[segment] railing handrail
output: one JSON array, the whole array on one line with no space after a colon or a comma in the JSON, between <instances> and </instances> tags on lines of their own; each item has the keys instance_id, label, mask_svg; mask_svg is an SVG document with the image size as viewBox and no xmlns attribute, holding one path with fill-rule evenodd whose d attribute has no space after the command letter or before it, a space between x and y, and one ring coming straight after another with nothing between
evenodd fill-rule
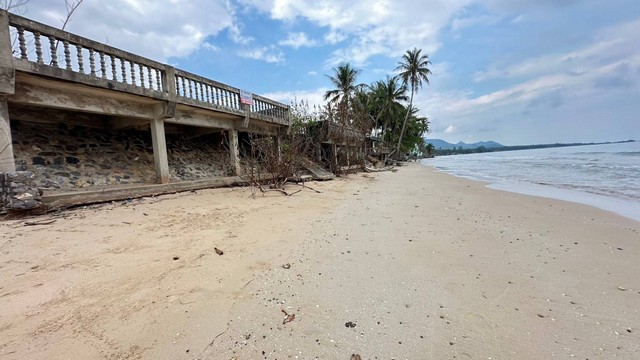
<instances>
[{"instance_id":1,"label":"railing handrail","mask_svg":"<svg viewBox=\"0 0 640 360\"><path fill-rule=\"evenodd\" d=\"M104 53L124 58L128 60L133 60L144 65L165 69L167 65L108 45L63 30L35 21L23 17L12 13L8 13L9 17L9 24L18 27L22 27L26 30L35 31L43 35L51 35L61 40L65 40L80 44L92 49L104 52Z\"/></svg>"},{"instance_id":2,"label":"railing handrail","mask_svg":"<svg viewBox=\"0 0 640 360\"><path fill-rule=\"evenodd\" d=\"M216 104L236 112L240 110L238 103L241 89L183 70L111 46L14 14L6 12L10 28L17 28L22 41L19 55L14 57L16 68L23 71L40 73L49 76L61 76L57 74L74 74L72 80L89 83L89 79L103 80L91 83L97 86L105 86L109 83L118 85L113 89L163 99L172 99L189 104L206 103L204 94L198 94L198 84L193 85L195 96L190 92L180 94L179 89L182 84L178 83L178 77L192 80L198 83L225 91L238 98L227 104ZM42 50L38 53L36 62L28 58L24 45L24 31L57 42L64 42L65 62L66 68L58 65L52 58L52 65L42 61ZM254 106L248 107L247 111L261 119L285 125L289 125L289 106L253 93ZM72 69L68 63L70 58L68 49L70 46L91 51L91 74L86 73L81 64L79 70ZM111 70L111 80L103 74L99 76L92 72L98 67L94 64L93 51L102 57L110 57L109 67L101 57L101 68ZM160 76L156 82L151 77L153 69L155 76ZM266 106L272 106L276 111L270 111ZM57 60L58 54L50 54ZM117 69L113 58L119 63ZM142 81L148 81L147 88Z\"/></svg>"}]
</instances>

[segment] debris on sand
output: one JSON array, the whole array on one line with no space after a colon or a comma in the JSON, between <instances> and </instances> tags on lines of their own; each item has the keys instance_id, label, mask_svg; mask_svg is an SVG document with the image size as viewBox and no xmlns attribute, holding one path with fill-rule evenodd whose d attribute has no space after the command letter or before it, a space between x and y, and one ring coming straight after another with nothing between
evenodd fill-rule
<instances>
[{"instance_id":1,"label":"debris on sand","mask_svg":"<svg viewBox=\"0 0 640 360\"><path fill-rule=\"evenodd\" d=\"M362 360L361 356L358 354L352 354L350 358L350 360Z\"/></svg>"},{"instance_id":2,"label":"debris on sand","mask_svg":"<svg viewBox=\"0 0 640 360\"><path fill-rule=\"evenodd\" d=\"M287 263L281 266L285 269L290 269L291 267L290 263Z\"/></svg>"},{"instance_id":3,"label":"debris on sand","mask_svg":"<svg viewBox=\"0 0 640 360\"><path fill-rule=\"evenodd\" d=\"M216 247L214 247L214 251L215 251L217 255L223 255L224 253L224 252Z\"/></svg>"},{"instance_id":4,"label":"debris on sand","mask_svg":"<svg viewBox=\"0 0 640 360\"><path fill-rule=\"evenodd\" d=\"M285 314L285 316L283 320L283 324L285 324L291 322L295 319L295 314L289 314L283 309L280 310Z\"/></svg>"},{"instance_id":5,"label":"debris on sand","mask_svg":"<svg viewBox=\"0 0 640 360\"><path fill-rule=\"evenodd\" d=\"M356 326L356 324L352 322L347 322L346 324L345 322L345 327L350 328L355 328Z\"/></svg>"}]
</instances>

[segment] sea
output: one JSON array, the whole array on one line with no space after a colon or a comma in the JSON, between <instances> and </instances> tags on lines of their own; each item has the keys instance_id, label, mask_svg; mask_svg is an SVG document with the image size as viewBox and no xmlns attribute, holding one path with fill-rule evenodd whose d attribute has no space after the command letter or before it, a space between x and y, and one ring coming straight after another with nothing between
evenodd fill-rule
<instances>
[{"instance_id":1,"label":"sea","mask_svg":"<svg viewBox=\"0 0 640 360\"><path fill-rule=\"evenodd\" d=\"M585 204L614 212L640 222L640 142L625 143L551 148L445 156L421 160L423 164L434 167L443 172L466 178L487 182L489 188L531 195L552 198Z\"/></svg>"}]
</instances>

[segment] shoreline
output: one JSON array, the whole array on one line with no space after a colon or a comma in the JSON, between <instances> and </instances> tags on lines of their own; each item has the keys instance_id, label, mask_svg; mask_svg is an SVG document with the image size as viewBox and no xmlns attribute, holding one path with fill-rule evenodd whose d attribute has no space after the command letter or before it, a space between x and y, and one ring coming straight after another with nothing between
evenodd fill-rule
<instances>
[{"instance_id":1,"label":"shoreline","mask_svg":"<svg viewBox=\"0 0 640 360\"><path fill-rule=\"evenodd\" d=\"M570 202L588 206L611 212L635 221L640 221L640 203L638 203L623 199L579 190L557 187L549 184L545 185L525 181L503 180L493 180L476 178L469 176L454 174L456 173L439 168L435 165L423 162L419 163L424 166L430 167L441 173L464 179L484 183L490 189L524 195L546 198Z\"/></svg>"},{"instance_id":2,"label":"shoreline","mask_svg":"<svg viewBox=\"0 0 640 360\"><path fill-rule=\"evenodd\" d=\"M4 310L0 322L0 356L7 359L117 358L126 359L215 359L292 358L347 359L355 352L364 358L441 358L544 359L553 357L602 359L637 357L640 352L640 280L635 276L640 270L640 223L606 211L579 204L488 189L483 183L452 176L420 164L409 164L395 173L355 174L343 179L309 185L323 192L304 191L288 198L272 193L252 200L250 188L217 189L97 206L65 212L52 225L24 227L21 221L0 222L0 305ZM283 310L296 318L283 324ZM224 250L224 255L216 255L214 246Z\"/></svg>"}]
</instances>

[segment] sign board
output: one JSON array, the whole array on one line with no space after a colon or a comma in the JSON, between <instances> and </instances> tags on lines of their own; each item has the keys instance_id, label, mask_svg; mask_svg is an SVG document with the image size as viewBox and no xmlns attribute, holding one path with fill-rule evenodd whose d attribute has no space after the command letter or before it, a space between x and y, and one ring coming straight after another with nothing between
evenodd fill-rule
<instances>
[{"instance_id":1,"label":"sign board","mask_svg":"<svg viewBox=\"0 0 640 360\"><path fill-rule=\"evenodd\" d=\"M240 101L242 104L251 105L253 104L252 94L253 93L242 90L240 90Z\"/></svg>"}]
</instances>

